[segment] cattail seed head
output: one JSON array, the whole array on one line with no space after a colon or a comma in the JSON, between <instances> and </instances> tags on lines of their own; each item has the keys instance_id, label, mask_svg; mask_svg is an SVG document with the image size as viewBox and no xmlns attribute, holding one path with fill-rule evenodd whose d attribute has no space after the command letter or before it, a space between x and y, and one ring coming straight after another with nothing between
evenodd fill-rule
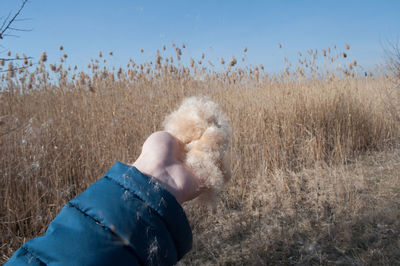
<instances>
[{"instance_id":1,"label":"cattail seed head","mask_svg":"<svg viewBox=\"0 0 400 266\"><path fill-rule=\"evenodd\" d=\"M47 60L47 56L46 52L42 52L41 56L40 57L40 61L42 62L46 62Z\"/></svg>"},{"instance_id":2,"label":"cattail seed head","mask_svg":"<svg viewBox=\"0 0 400 266\"><path fill-rule=\"evenodd\" d=\"M282 47L281 43L278 43L278 48L282 48Z\"/></svg>"},{"instance_id":3,"label":"cattail seed head","mask_svg":"<svg viewBox=\"0 0 400 266\"><path fill-rule=\"evenodd\" d=\"M64 50L64 48L62 44L59 48L60 51Z\"/></svg>"},{"instance_id":4,"label":"cattail seed head","mask_svg":"<svg viewBox=\"0 0 400 266\"><path fill-rule=\"evenodd\" d=\"M162 57L158 54L157 53L156 59L156 63L157 65L161 65L161 63Z\"/></svg>"},{"instance_id":5,"label":"cattail seed head","mask_svg":"<svg viewBox=\"0 0 400 266\"><path fill-rule=\"evenodd\" d=\"M89 86L89 90L91 93L95 93L96 92L94 88L90 83L89 85L88 88Z\"/></svg>"},{"instance_id":6,"label":"cattail seed head","mask_svg":"<svg viewBox=\"0 0 400 266\"><path fill-rule=\"evenodd\" d=\"M345 47L348 51L350 48L349 44L346 43L345 46Z\"/></svg>"},{"instance_id":7,"label":"cattail seed head","mask_svg":"<svg viewBox=\"0 0 400 266\"><path fill-rule=\"evenodd\" d=\"M8 65L7 74L8 78L13 78L15 75L15 69L11 60Z\"/></svg>"},{"instance_id":8,"label":"cattail seed head","mask_svg":"<svg viewBox=\"0 0 400 266\"><path fill-rule=\"evenodd\" d=\"M237 60L232 56L232 59L229 64L231 67L235 66L237 64Z\"/></svg>"}]
</instances>

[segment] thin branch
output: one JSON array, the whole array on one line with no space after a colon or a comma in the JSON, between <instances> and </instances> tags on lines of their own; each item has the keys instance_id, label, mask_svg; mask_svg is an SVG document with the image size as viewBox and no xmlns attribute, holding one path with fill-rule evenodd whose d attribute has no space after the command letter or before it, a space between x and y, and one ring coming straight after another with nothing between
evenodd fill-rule
<instances>
[{"instance_id":1,"label":"thin branch","mask_svg":"<svg viewBox=\"0 0 400 266\"><path fill-rule=\"evenodd\" d=\"M387 65L390 71L400 80L400 45L399 40L394 40L396 41L387 41L385 46L384 49L386 56Z\"/></svg>"},{"instance_id":2,"label":"thin branch","mask_svg":"<svg viewBox=\"0 0 400 266\"><path fill-rule=\"evenodd\" d=\"M31 67L30 65L28 65L26 66L17 67L10 69L0 70L0 73L3 73L11 71L15 71L28 68ZM33 63L32 66L35 65L38 63Z\"/></svg>"},{"instance_id":3,"label":"thin branch","mask_svg":"<svg viewBox=\"0 0 400 266\"><path fill-rule=\"evenodd\" d=\"M13 21L17 22L28 21L32 21L32 18L18 18Z\"/></svg>"},{"instance_id":4,"label":"thin branch","mask_svg":"<svg viewBox=\"0 0 400 266\"><path fill-rule=\"evenodd\" d=\"M6 34L1 36L14 37L19 38L20 36L13 34Z\"/></svg>"},{"instance_id":5,"label":"thin branch","mask_svg":"<svg viewBox=\"0 0 400 266\"><path fill-rule=\"evenodd\" d=\"M25 32L29 32L33 30L31 29L21 29L10 27L8 28L11 30Z\"/></svg>"},{"instance_id":6,"label":"thin branch","mask_svg":"<svg viewBox=\"0 0 400 266\"><path fill-rule=\"evenodd\" d=\"M11 25L15 20L20 13L24 7L28 0L24 0L20 8L19 9L4 28L4 26L1 27L0 38L1 39L2 39L4 35L5 37L4 33L8 30Z\"/></svg>"},{"instance_id":7,"label":"thin branch","mask_svg":"<svg viewBox=\"0 0 400 266\"><path fill-rule=\"evenodd\" d=\"M0 27L0 31L1 31L7 22L9 18L11 15L11 13L9 13L7 17L3 22L2 26Z\"/></svg>"},{"instance_id":8,"label":"thin branch","mask_svg":"<svg viewBox=\"0 0 400 266\"><path fill-rule=\"evenodd\" d=\"M20 60L20 61L22 60L33 59L33 57L28 57L24 58L0 58L0 60L3 60L4 62L11 61L15 61Z\"/></svg>"}]
</instances>

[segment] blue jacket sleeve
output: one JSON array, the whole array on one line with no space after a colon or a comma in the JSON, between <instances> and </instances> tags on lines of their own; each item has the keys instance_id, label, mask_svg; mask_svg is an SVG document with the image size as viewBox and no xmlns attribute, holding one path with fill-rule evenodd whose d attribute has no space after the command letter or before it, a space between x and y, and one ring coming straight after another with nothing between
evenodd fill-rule
<instances>
[{"instance_id":1,"label":"blue jacket sleeve","mask_svg":"<svg viewBox=\"0 0 400 266\"><path fill-rule=\"evenodd\" d=\"M120 265L172 265L182 258L191 248L192 242L192 233L186 216L180 205L169 192L160 187L159 183L138 171L135 167L117 162L104 176L76 198L67 203L56 218L52 222L44 235L28 241L19 249L13 255L6 265Z\"/></svg>"}]
</instances>

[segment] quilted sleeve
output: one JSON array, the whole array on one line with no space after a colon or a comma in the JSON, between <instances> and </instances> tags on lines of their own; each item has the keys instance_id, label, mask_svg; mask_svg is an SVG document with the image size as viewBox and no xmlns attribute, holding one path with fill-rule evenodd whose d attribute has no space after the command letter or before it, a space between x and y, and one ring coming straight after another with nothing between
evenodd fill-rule
<instances>
[{"instance_id":1,"label":"quilted sleeve","mask_svg":"<svg viewBox=\"0 0 400 266\"><path fill-rule=\"evenodd\" d=\"M64 265L172 265L182 258L191 248L192 242L192 233L186 216L180 205L169 192L160 187L159 183L138 171L135 167L117 162L104 176L80 195L66 204L59 214L52 222L44 235L28 241L19 249L5 265L45 265L49 264Z\"/></svg>"}]
</instances>

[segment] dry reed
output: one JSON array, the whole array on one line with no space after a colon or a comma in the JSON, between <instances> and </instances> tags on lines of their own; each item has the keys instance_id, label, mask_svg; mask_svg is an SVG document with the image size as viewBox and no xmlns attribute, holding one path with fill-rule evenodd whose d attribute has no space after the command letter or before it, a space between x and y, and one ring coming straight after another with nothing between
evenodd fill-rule
<instances>
[{"instance_id":1,"label":"dry reed","mask_svg":"<svg viewBox=\"0 0 400 266\"><path fill-rule=\"evenodd\" d=\"M162 120L185 96L206 95L220 104L228 116L232 127L232 137L230 150L232 181L216 210L194 208L190 203L185 206L192 224L195 240L193 251L186 256L181 264L373 264L399 263L399 154L395 148L399 137L399 125L395 115L399 113L389 106L398 106L400 98L392 97L393 86L386 74L364 75L362 68L356 62L344 64L351 67L337 67L336 60L346 60L347 54L330 48L322 51L327 67L316 64L319 59L316 49L300 55L299 64L295 67L290 65L280 74L267 73L264 67L238 65L235 57L226 65L221 57L222 71L214 71L192 61L189 67L179 63L175 65L172 58L159 54L155 62L136 64L132 59L126 69L111 70L104 66L99 58L89 64L88 73L69 70L63 63L46 65L47 56L44 52L36 68L11 69L0 76L1 87L0 96L0 198L0 250L2 263L25 241L44 232L47 226L66 202L78 194L100 177L117 160L130 163L137 157L142 143L149 134L160 129ZM173 45L178 62L183 55L181 49ZM100 52L99 57L107 57Z\"/></svg>"}]
</instances>

